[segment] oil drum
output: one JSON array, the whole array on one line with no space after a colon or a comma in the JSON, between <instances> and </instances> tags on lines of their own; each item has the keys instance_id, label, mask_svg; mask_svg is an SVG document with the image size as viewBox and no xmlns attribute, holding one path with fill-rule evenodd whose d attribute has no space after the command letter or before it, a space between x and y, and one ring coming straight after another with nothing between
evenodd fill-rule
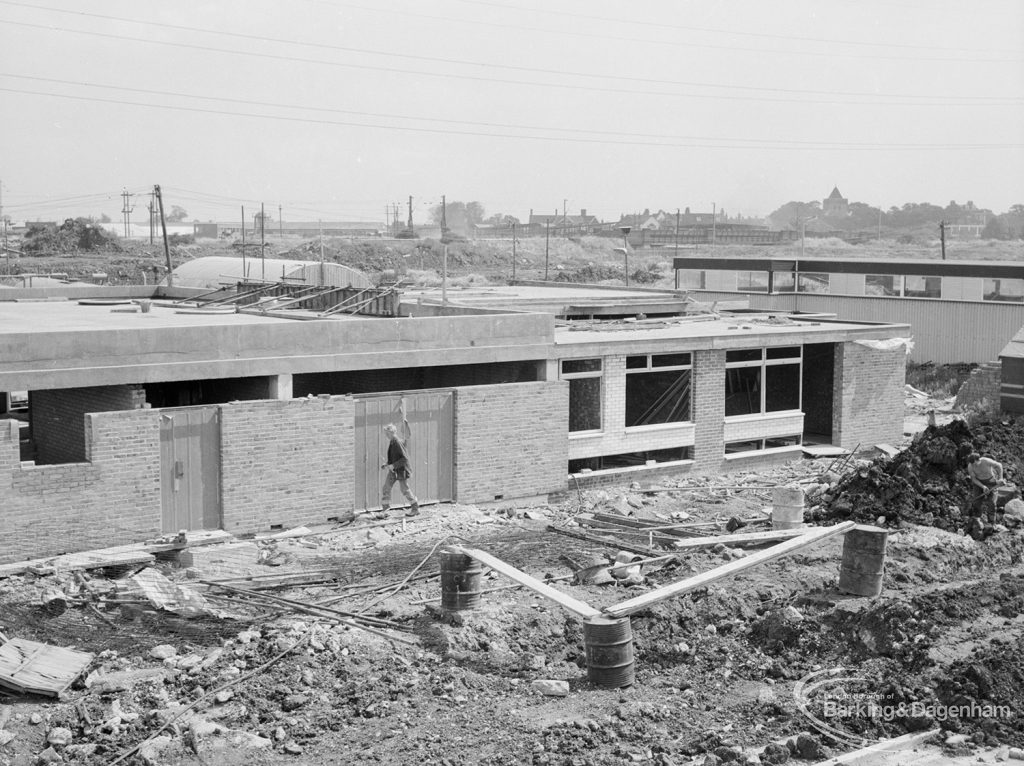
<instances>
[{"instance_id":1,"label":"oil drum","mask_svg":"<svg viewBox=\"0 0 1024 766\"><path fill-rule=\"evenodd\" d=\"M479 562L462 553L450 551L442 551L440 565L442 596L442 609L446 611L463 611L478 608L481 597L481 584L483 568Z\"/></svg>"},{"instance_id":2,"label":"oil drum","mask_svg":"<svg viewBox=\"0 0 1024 766\"><path fill-rule=\"evenodd\" d=\"M633 685L635 668L632 631L629 617L617 618L593 617L584 621L583 628L588 678L594 685L605 688L621 688Z\"/></svg>"},{"instance_id":3,"label":"oil drum","mask_svg":"<svg viewBox=\"0 0 1024 766\"><path fill-rule=\"evenodd\" d=\"M838 587L840 591L854 595L874 597L881 594L888 530L866 525L857 525L845 534Z\"/></svg>"}]
</instances>

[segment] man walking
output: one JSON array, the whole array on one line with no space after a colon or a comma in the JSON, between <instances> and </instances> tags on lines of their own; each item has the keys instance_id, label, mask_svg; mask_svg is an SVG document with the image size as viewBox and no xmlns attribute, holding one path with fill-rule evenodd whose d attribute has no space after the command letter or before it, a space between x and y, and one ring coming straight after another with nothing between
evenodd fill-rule
<instances>
[{"instance_id":1,"label":"man walking","mask_svg":"<svg viewBox=\"0 0 1024 766\"><path fill-rule=\"evenodd\" d=\"M393 486L397 482L409 505L406 515L415 517L419 512L419 507L417 499L408 486L408 480L411 475L411 467L406 444L398 435L397 427L393 424L389 424L384 427L384 431L389 439L386 462L381 468L387 470L382 490L382 512L389 511Z\"/></svg>"}]
</instances>

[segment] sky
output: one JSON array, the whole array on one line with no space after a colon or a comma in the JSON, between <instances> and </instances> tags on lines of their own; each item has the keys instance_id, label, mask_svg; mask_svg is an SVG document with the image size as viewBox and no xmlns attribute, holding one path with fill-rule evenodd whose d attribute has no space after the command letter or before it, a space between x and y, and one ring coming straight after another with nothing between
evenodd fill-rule
<instances>
[{"instance_id":1,"label":"sky","mask_svg":"<svg viewBox=\"0 0 1024 766\"><path fill-rule=\"evenodd\" d=\"M160 185L165 208L183 207L191 220L234 221L264 205L268 216L289 221L384 221L394 209L422 224L440 200L480 202L488 215L586 211L608 222L647 208L764 216L788 201L822 200L836 185L849 200L887 208L910 202L972 202L999 213L1024 201L1024 1L1005 0L732 0L728 2L565 0L287 0L0 0L0 205L13 221L104 215L122 221L122 192L127 190L135 221L142 222L154 185Z\"/></svg>"}]
</instances>

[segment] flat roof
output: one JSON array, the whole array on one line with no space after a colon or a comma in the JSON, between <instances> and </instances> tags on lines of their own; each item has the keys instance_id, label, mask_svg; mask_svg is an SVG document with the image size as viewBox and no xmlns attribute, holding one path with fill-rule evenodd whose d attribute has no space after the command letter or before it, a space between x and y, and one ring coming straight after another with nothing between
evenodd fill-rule
<instances>
[{"instance_id":1,"label":"flat roof","mask_svg":"<svg viewBox=\"0 0 1024 766\"><path fill-rule=\"evenodd\" d=\"M246 313L178 313L178 309L152 303L149 313L122 311L134 307L128 303L86 305L74 300L58 301L57 300L0 302L0 335L9 334L62 332L83 332L99 330L117 330L255 324L288 324L291 320Z\"/></svg>"},{"instance_id":2,"label":"flat roof","mask_svg":"<svg viewBox=\"0 0 1024 766\"><path fill-rule=\"evenodd\" d=\"M677 270L735 270L881 274L925 276L952 276L990 278L1024 278L1024 262L1011 261L917 259L835 258L811 258L705 257L681 256L673 259L673 267Z\"/></svg>"}]
</instances>

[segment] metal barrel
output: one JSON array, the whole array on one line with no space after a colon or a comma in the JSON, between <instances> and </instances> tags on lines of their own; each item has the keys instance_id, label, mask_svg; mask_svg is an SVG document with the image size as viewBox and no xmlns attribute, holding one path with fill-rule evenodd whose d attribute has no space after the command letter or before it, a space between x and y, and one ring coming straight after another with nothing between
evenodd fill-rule
<instances>
[{"instance_id":1,"label":"metal barrel","mask_svg":"<svg viewBox=\"0 0 1024 766\"><path fill-rule=\"evenodd\" d=\"M803 526L804 504L804 495L803 490L797 487L780 486L772 488L772 526L774 530L799 528Z\"/></svg>"},{"instance_id":2,"label":"metal barrel","mask_svg":"<svg viewBox=\"0 0 1024 766\"><path fill-rule=\"evenodd\" d=\"M583 626L586 659L589 681L597 686L605 688L620 688L633 686L635 666L630 617L617 618L593 617L584 621Z\"/></svg>"},{"instance_id":3,"label":"metal barrel","mask_svg":"<svg viewBox=\"0 0 1024 766\"><path fill-rule=\"evenodd\" d=\"M446 611L462 611L475 609L480 605L481 593L482 565L467 555L450 551L441 551L441 567L442 609Z\"/></svg>"},{"instance_id":4,"label":"metal barrel","mask_svg":"<svg viewBox=\"0 0 1024 766\"><path fill-rule=\"evenodd\" d=\"M840 591L854 595L874 597L881 594L888 530L866 525L858 525L845 534L838 587Z\"/></svg>"}]
</instances>

